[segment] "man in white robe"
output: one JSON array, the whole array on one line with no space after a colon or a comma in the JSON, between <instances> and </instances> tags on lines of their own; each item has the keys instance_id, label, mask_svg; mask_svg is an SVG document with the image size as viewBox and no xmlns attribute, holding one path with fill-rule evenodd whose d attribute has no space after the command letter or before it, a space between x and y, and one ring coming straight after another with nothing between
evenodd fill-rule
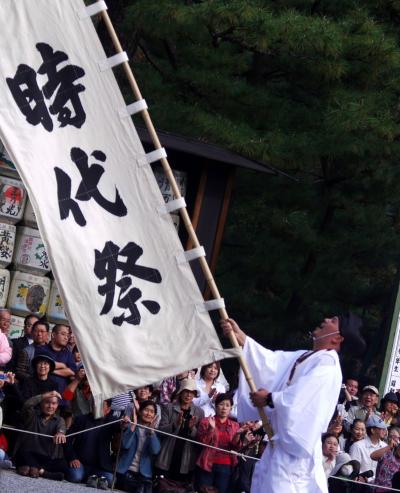
<instances>
[{"instance_id":1,"label":"man in white robe","mask_svg":"<svg viewBox=\"0 0 400 493\"><path fill-rule=\"evenodd\" d=\"M347 330L353 321L349 337L354 328L360 339L360 345L365 344L358 332L361 323L354 324L355 319L360 320L352 315L352 322L346 317L325 319L313 332L313 351L269 351L247 336L231 318L220 322L226 336L233 330L243 350L243 354L256 385L259 390L249 395L247 383L241 371L238 392L238 421L260 419L256 407L264 407L274 430L273 445L267 447L254 472L251 493L328 493L327 483L322 464L322 455L321 434L325 432L336 407L341 387L342 375L338 355L345 331L341 330L340 325Z\"/></svg>"}]
</instances>

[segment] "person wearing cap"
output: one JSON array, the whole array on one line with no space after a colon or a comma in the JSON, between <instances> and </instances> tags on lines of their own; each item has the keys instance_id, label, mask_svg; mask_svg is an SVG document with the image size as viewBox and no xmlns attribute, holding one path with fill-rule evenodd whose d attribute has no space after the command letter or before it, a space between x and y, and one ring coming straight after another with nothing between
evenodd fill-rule
<instances>
[{"instance_id":1,"label":"person wearing cap","mask_svg":"<svg viewBox=\"0 0 400 493\"><path fill-rule=\"evenodd\" d=\"M195 380L189 378L182 381L176 397L176 401L163 406L161 412L161 419L158 427L160 431L164 431L180 437L194 439L197 434L197 428L199 423L204 417L204 413L201 408L193 404L193 399L198 396L198 392ZM164 476L171 480L190 482L196 462L198 449L192 443L169 436L163 436L162 441L161 450L156 462L156 466Z\"/></svg>"},{"instance_id":2,"label":"person wearing cap","mask_svg":"<svg viewBox=\"0 0 400 493\"><path fill-rule=\"evenodd\" d=\"M37 349L44 346L48 343L49 333L50 328L48 323L42 320L38 320L33 325L31 333L32 340L32 344L28 345L20 351L16 363L16 369L15 371L18 381L21 381L32 376L33 372L31 363Z\"/></svg>"},{"instance_id":3,"label":"person wearing cap","mask_svg":"<svg viewBox=\"0 0 400 493\"><path fill-rule=\"evenodd\" d=\"M76 366L74 359L71 352L68 348L68 344L70 333L70 327L63 324L56 324L52 331L50 343L35 349L35 356L39 354L45 354L51 357L55 361L56 365L53 375L54 380L57 382L58 388L58 392L62 395L70 380L70 378L75 376ZM67 407L67 402L63 399L60 404L60 408L64 408Z\"/></svg>"},{"instance_id":4,"label":"person wearing cap","mask_svg":"<svg viewBox=\"0 0 400 493\"><path fill-rule=\"evenodd\" d=\"M238 421L258 419L257 407L264 407L274 431L273 446L267 447L260 461L256 466L252 482L251 493L274 493L282 491L286 493L327 493L327 483L322 464L321 436L326 430L336 407L342 383L342 375L337 352L341 349L342 343L349 348L363 350L366 346L360 334L361 320L353 314L325 318L313 332L313 349L309 351L271 351L261 346L243 332L235 321L231 319L220 321L225 336L229 336L232 330L243 349L243 355L248 364L256 386L259 390L248 395L248 386L243 372L240 372L238 394Z\"/></svg>"},{"instance_id":5,"label":"person wearing cap","mask_svg":"<svg viewBox=\"0 0 400 493\"><path fill-rule=\"evenodd\" d=\"M387 446L383 440L386 436L388 427L382 418L374 414L372 414L366 421L367 436L363 439L354 443L350 448L349 453L352 459L360 462L360 474L364 473L367 471L372 471L373 475L368 480L368 482L373 482L377 466L377 462L371 458L371 454Z\"/></svg>"},{"instance_id":6,"label":"person wearing cap","mask_svg":"<svg viewBox=\"0 0 400 493\"><path fill-rule=\"evenodd\" d=\"M399 447L400 439L400 428L393 427L389 429L387 441L388 445L376 451L371 453L371 459L372 459L378 462L376 471L375 484L385 487L392 487L392 478L394 474L400 470L400 451ZM380 488L375 489L375 493L382 493L386 491Z\"/></svg>"},{"instance_id":7,"label":"person wearing cap","mask_svg":"<svg viewBox=\"0 0 400 493\"><path fill-rule=\"evenodd\" d=\"M375 386L371 385L367 385L363 387L359 406L352 406L349 410L344 422L346 430L349 430L351 424L353 423L354 419L360 419L365 422L369 416L374 415L380 416L380 413L377 409L379 398L379 391Z\"/></svg>"},{"instance_id":8,"label":"person wearing cap","mask_svg":"<svg viewBox=\"0 0 400 493\"><path fill-rule=\"evenodd\" d=\"M44 355L39 355L33 358L32 363L33 376L29 378L24 379L18 386L22 402L23 402L36 395L57 390L57 383L52 379L51 375L55 368L55 361L48 356L43 354Z\"/></svg>"},{"instance_id":9,"label":"person wearing cap","mask_svg":"<svg viewBox=\"0 0 400 493\"><path fill-rule=\"evenodd\" d=\"M385 423L391 426L398 426L399 424L398 413L399 407L398 394L393 392L389 392L382 398L380 410L382 419L384 419Z\"/></svg>"},{"instance_id":10,"label":"person wearing cap","mask_svg":"<svg viewBox=\"0 0 400 493\"><path fill-rule=\"evenodd\" d=\"M27 400L23 407L22 414L22 418L24 429L35 433L33 434L20 434L17 440L16 449L16 458L17 472L24 476L29 476L35 478L40 477L57 480L62 480L67 466L63 452L63 445L66 441L66 428L64 420L56 414L61 397L58 392L54 391L34 396ZM54 436L52 440L47 437L39 436L42 434Z\"/></svg>"},{"instance_id":11,"label":"person wearing cap","mask_svg":"<svg viewBox=\"0 0 400 493\"><path fill-rule=\"evenodd\" d=\"M347 493L352 491L352 484L335 478L341 478L353 480L358 477L360 470L360 465L358 461L352 460L349 454L344 452L337 453L335 465L328 480L329 488L329 493Z\"/></svg>"}]
</instances>

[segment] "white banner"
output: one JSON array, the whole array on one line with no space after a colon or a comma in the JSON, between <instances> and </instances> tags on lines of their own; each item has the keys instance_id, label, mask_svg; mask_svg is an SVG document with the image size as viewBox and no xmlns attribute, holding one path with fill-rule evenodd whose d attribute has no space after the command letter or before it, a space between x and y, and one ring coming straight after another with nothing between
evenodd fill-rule
<instances>
[{"instance_id":1,"label":"white banner","mask_svg":"<svg viewBox=\"0 0 400 493\"><path fill-rule=\"evenodd\" d=\"M141 386L215 360L236 354L235 350L223 351L214 329L189 265L175 260L183 250L170 217L158 210L164 202L130 117L123 115L125 104L111 69L106 69L106 57L90 18L83 19L84 3L80 0L0 0L1 33L0 44L0 135L27 188L69 318L75 333L96 402L131 388Z\"/></svg>"}]
</instances>

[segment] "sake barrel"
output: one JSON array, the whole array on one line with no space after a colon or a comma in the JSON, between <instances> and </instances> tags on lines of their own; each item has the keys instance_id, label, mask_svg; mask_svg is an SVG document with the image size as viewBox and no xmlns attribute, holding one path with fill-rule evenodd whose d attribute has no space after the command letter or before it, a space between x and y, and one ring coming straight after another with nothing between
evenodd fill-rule
<instances>
[{"instance_id":1,"label":"sake barrel","mask_svg":"<svg viewBox=\"0 0 400 493\"><path fill-rule=\"evenodd\" d=\"M18 173L15 167L2 142L0 140L0 174L3 175L18 179Z\"/></svg>"},{"instance_id":2,"label":"sake barrel","mask_svg":"<svg viewBox=\"0 0 400 493\"><path fill-rule=\"evenodd\" d=\"M163 169L158 166L153 167L153 172L157 182L160 190L164 198L165 202L173 201L174 195L172 189ZM187 174L186 172L173 169L173 174L177 183L179 189L182 196L185 197L186 193L187 185Z\"/></svg>"},{"instance_id":3,"label":"sake barrel","mask_svg":"<svg viewBox=\"0 0 400 493\"><path fill-rule=\"evenodd\" d=\"M25 227L17 227L16 243L13 260L15 267L18 271L27 272L37 275L43 276L50 271L50 265L45 246L37 229Z\"/></svg>"},{"instance_id":4,"label":"sake barrel","mask_svg":"<svg viewBox=\"0 0 400 493\"><path fill-rule=\"evenodd\" d=\"M37 229L38 228L35 214L32 207L32 204L28 196L27 200L23 217L23 223L25 226Z\"/></svg>"},{"instance_id":5,"label":"sake barrel","mask_svg":"<svg viewBox=\"0 0 400 493\"><path fill-rule=\"evenodd\" d=\"M22 336L24 333L24 317L23 317L12 315L11 318L9 336L11 339L15 339Z\"/></svg>"},{"instance_id":6,"label":"sake barrel","mask_svg":"<svg viewBox=\"0 0 400 493\"><path fill-rule=\"evenodd\" d=\"M10 285L10 272L6 269L0 269L0 308L4 308L6 306Z\"/></svg>"},{"instance_id":7,"label":"sake barrel","mask_svg":"<svg viewBox=\"0 0 400 493\"><path fill-rule=\"evenodd\" d=\"M25 188L21 181L1 176L0 177L0 220L12 224L19 222L23 216L27 195Z\"/></svg>"},{"instance_id":8,"label":"sake barrel","mask_svg":"<svg viewBox=\"0 0 400 493\"><path fill-rule=\"evenodd\" d=\"M12 261L13 253L15 244L16 236L16 228L14 225L5 223L0 223L0 268L7 267Z\"/></svg>"},{"instance_id":9,"label":"sake barrel","mask_svg":"<svg viewBox=\"0 0 400 493\"><path fill-rule=\"evenodd\" d=\"M52 281L47 311L47 317L50 322L57 323L62 323L69 324L66 315L64 311L64 307L57 285L55 281Z\"/></svg>"},{"instance_id":10,"label":"sake barrel","mask_svg":"<svg viewBox=\"0 0 400 493\"><path fill-rule=\"evenodd\" d=\"M7 303L7 306L11 311L13 315L25 316L31 313L41 317L45 314L47 308L50 290L50 279L34 275L26 272L14 271L12 273L10 290Z\"/></svg>"}]
</instances>

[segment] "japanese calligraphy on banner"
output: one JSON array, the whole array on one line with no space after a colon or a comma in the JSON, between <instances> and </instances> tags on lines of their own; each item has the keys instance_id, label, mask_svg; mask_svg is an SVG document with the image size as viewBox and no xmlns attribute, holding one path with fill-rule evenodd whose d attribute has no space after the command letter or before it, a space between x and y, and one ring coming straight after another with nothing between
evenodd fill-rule
<instances>
[{"instance_id":1,"label":"japanese calligraphy on banner","mask_svg":"<svg viewBox=\"0 0 400 493\"><path fill-rule=\"evenodd\" d=\"M125 104L111 69L99 68L106 57L90 19L78 15L85 9L82 0L36 0L33 8L31 0L1 0L0 18L8 20L2 24L0 68L0 136L27 189L67 313L75 333L96 402L128 389L144 385L214 360L237 354L235 350L222 350L189 265L176 260L182 249L170 216L159 211L164 202L130 117L124 116Z\"/></svg>"},{"instance_id":2,"label":"japanese calligraphy on banner","mask_svg":"<svg viewBox=\"0 0 400 493\"><path fill-rule=\"evenodd\" d=\"M394 336L393 345L388 347L388 351L390 351L390 356L389 365L386 377L385 385L384 389L384 393L391 392L396 392L400 387L400 315L397 313L397 325L394 319L392 323L396 324Z\"/></svg>"}]
</instances>

